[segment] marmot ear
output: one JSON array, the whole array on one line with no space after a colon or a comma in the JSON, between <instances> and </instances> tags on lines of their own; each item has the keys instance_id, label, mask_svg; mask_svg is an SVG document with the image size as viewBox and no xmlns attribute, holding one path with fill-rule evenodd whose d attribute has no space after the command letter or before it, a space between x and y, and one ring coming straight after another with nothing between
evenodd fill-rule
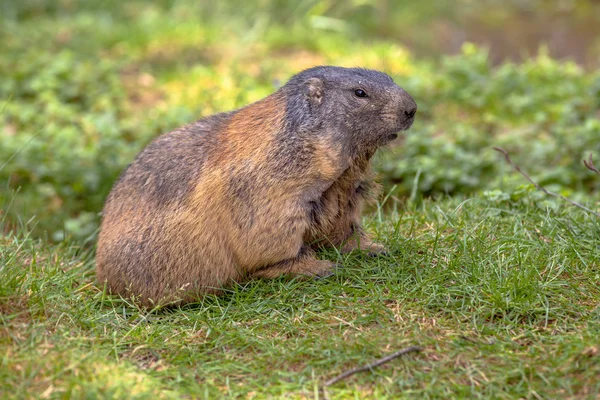
<instances>
[{"instance_id":1,"label":"marmot ear","mask_svg":"<svg viewBox=\"0 0 600 400\"><path fill-rule=\"evenodd\" d=\"M307 79L306 84L306 94L309 99L312 103L316 105L320 105L322 101L323 95L323 83L321 79L314 77Z\"/></svg>"}]
</instances>

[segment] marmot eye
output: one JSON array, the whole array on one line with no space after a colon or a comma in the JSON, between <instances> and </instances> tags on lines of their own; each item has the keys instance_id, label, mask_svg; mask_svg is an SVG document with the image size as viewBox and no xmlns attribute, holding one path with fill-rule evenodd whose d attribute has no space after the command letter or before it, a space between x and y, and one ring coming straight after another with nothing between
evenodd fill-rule
<instances>
[{"instance_id":1,"label":"marmot eye","mask_svg":"<svg viewBox=\"0 0 600 400\"><path fill-rule=\"evenodd\" d=\"M360 98L368 97L366 92L364 90L360 89L356 89L354 92L357 97L362 97Z\"/></svg>"}]
</instances>

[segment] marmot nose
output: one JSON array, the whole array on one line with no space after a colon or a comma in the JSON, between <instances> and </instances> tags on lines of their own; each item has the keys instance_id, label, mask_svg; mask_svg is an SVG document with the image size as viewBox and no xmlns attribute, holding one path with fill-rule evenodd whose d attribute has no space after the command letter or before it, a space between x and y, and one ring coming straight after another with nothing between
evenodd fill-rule
<instances>
[{"instance_id":1,"label":"marmot nose","mask_svg":"<svg viewBox=\"0 0 600 400\"><path fill-rule=\"evenodd\" d=\"M417 109L417 107L415 106L404 112L407 119L410 119L414 117L416 113Z\"/></svg>"}]
</instances>

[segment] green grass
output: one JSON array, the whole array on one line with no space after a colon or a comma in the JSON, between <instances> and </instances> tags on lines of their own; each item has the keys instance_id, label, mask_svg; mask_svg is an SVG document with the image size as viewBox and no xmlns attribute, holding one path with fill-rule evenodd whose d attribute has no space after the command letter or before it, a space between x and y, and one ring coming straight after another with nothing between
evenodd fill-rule
<instances>
[{"instance_id":1,"label":"green grass","mask_svg":"<svg viewBox=\"0 0 600 400\"><path fill-rule=\"evenodd\" d=\"M388 214L373 214L365 223L390 247L390 255L372 258L357 253L341 257L333 251L321 255L344 264L333 277L315 281L278 280L249 282L220 297L208 297L198 304L175 309L146 312L102 292L95 284L91 252L67 245L53 246L15 234L3 237L0 276L0 395L4 398L218 398L224 396L247 398L323 398L318 386L344 370L365 364L408 345L422 345L424 350L337 383L328 389L329 398L594 398L600 396L600 354L599 219L560 204L552 210L529 194L518 202L496 201L482 196L461 202L455 199L431 201Z\"/></svg>"}]
</instances>

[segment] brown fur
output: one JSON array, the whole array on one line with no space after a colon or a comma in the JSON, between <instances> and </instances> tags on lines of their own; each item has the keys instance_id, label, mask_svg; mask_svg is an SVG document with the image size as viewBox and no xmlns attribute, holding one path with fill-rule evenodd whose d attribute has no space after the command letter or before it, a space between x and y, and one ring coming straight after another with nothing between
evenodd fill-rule
<instances>
[{"instance_id":1,"label":"brown fur","mask_svg":"<svg viewBox=\"0 0 600 400\"><path fill-rule=\"evenodd\" d=\"M384 250L360 229L360 215L363 205L377 189L369 168L369 161L375 150L349 151L350 145L334 134L313 135L302 131L290 132L289 92L281 90L266 98L232 113L218 115L192 124L158 138L142 152L117 182L106 202L97 251L97 276L101 283L106 282L112 293L137 297L143 305L189 302L206 293L216 292L228 284L252 278L272 278L283 275L323 276L331 273L334 264L315 258L315 249L321 246L338 246L345 252L357 248L375 252ZM326 89L311 80L306 95L314 108L325 101Z\"/></svg>"}]
</instances>

